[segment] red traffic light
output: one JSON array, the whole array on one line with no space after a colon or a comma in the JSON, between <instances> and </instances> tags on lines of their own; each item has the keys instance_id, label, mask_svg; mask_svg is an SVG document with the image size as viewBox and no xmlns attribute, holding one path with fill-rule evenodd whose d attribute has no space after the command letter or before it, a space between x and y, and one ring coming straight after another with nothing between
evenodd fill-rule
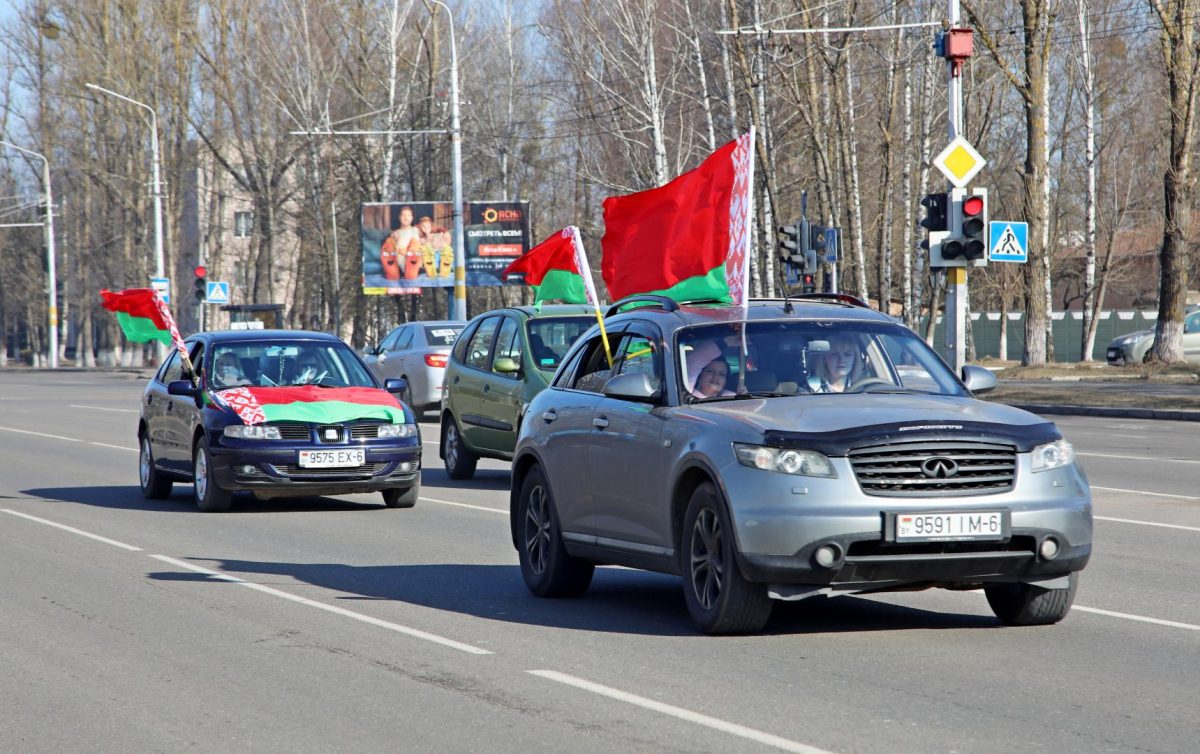
<instances>
[{"instance_id":1,"label":"red traffic light","mask_svg":"<svg viewBox=\"0 0 1200 754\"><path fill-rule=\"evenodd\" d=\"M197 277L205 277L207 273L206 267L200 265L195 268L194 272Z\"/></svg>"},{"instance_id":2,"label":"red traffic light","mask_svg":"<svg viewBox=\"0 0 1200 754\"><path fill-rule=\"evenodd\" d=\"M974 217L979 215L984 211L985 205L984 199L981 196L975 195L964 199L961 206L964 217Z\"/></svg>"}]
</instances>

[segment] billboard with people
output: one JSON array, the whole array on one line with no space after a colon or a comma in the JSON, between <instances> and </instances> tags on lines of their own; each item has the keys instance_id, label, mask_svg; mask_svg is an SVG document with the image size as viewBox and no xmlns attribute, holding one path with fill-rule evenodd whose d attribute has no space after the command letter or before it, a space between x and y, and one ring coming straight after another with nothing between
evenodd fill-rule
<instances>
[{"instance_id":1,"label":"billboard with people","mask_svg":"<svg viewBox=\"0 0 1200 754\"><path fill-rule=\"evenodd\" d=\"M361 239L364 294L369 295L399 295L420 293L422 289L452 287L455 279L452 202L403 202L399 203L367 203L362 205ZM468 202L463 215L467 286L502 285L501 274L506 266L530 248L528 202Z\"/></svg>"}]
</instances>

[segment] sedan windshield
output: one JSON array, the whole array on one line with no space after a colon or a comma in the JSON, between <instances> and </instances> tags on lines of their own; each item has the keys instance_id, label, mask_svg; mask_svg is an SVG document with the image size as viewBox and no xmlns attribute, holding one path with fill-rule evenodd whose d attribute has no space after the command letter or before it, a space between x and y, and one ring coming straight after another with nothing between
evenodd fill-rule
<instances>
[{"instance_id":1,"label":"sedan windshield","mask_svg":"<svg viewBox=\"0 0 1200 754\"><path fill-rule=\"evenodd\" d=\"M898 325L876 322L780 320L692 327L680 331L677 342L678 366L685 392L693 401L746 396L877 392L967 395L945 363L913 331Z\"/></svg>"},{"instance_id":2,"label":"sedan windshield","mask_svg":"<svg viewBox=\"0 0 1200 754\"><path fill-rule=\"evenodd\" d=\"M311 341L266 340L215 344L211 352L210 386L216 390L244 386L270 387L281 386L314 385L333 387L375 387L373 379L344 344L325 341Z\"/></svg>"}]
</instances>

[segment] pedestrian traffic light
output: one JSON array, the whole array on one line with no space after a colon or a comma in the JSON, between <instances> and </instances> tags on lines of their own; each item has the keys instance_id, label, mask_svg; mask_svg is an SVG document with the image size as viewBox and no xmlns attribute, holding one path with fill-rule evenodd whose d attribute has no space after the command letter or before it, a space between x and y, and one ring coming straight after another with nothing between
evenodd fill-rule
<instances>
[{"instance_id":1,"label":"pedestrian traffic light","mask_svg":"<svg viewBox=\"0 0 1200 754\"><path fill-rule=\"evenodd\" d=\"M196 276L194 284L195 286L194 292L195 298L199 301L205 301L207 297L207 291L206 268L202 266L197 266L194 271Z\"/></svg>"},{"instance_id":2,"label":"pedestrian traffic light","mask_svg":"<svg viewBox=\"0 0 1200 754\"><path fill-rule=\"evenodd\" d=\"M987 226L987 188L976 188L970 196L963 197L961 204L961 232L964 258L977 266L985 264L987 260L988 243Z\"/></svg>"},{"instance_id":3,"label":"pedestrian traffic light","mask_svg":"<svg viewBox=\"0 0 1200 754\"><path fill-rule=\"evenodd\" d=\"M801 278L802 286L802 294L810 294L815 293L816 288L815 283L815 275L811 273L804 273Z\"/></svg>"}]
</instances>

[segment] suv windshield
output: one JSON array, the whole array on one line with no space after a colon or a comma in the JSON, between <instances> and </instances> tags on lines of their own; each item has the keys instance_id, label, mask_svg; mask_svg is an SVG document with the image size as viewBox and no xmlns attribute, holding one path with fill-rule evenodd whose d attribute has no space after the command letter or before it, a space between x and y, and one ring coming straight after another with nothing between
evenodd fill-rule
<instances>
[{"instance_id":1,"label":"suv windshield","mask_svg":"<svg viewBox=\"0 0 1200 754\"><path fill-rule=\"evenodd\" d=\"M529 319L527 325L530 346L535 363L541 371L555 372L566 352L579 336L589 328L596 319L586 316L577 317L545 318Z\"/></svg>"},{"instance_id":2,"label":"suv windshield","mask_svg":"<svg viewBox=\"0 0 1200 754\"><path fill-rule=\"evenodd\" d=\"M696 400L750 396L820 393L909 392L960 396L967 395L946 364L915 333L901 326L877 322L787 320L700 326L680 330L677 342L677 361L685 394Z\"/></svg>"},{"instance_id":3,"label":"suv windshield","mask_svg":"<svg viewBox=\"0 0 1200 754\"><path fill-rule=\"evenodd\" d=\"M272 387L277 386L316 385L332 387L374 387L376 383L344 344L319 341L264 340L260 341L221 343L214 346L211 351L212 363L210 387L217 390L242 386Z\"/></svg>"}]
</instances>

